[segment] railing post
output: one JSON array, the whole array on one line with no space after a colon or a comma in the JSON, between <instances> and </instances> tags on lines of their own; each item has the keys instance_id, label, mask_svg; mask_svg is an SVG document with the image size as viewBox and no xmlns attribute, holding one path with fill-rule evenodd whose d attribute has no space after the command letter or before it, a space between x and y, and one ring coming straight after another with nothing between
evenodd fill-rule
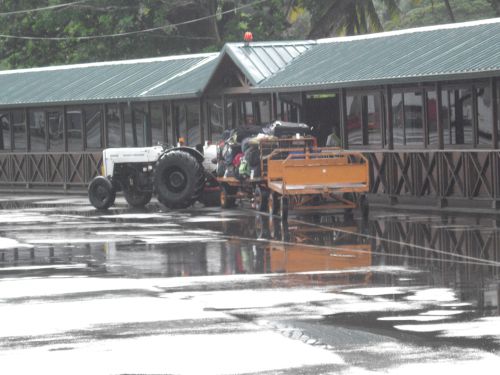
<instances>
[{"instance_id":1,"label":"railing post","mask_svg":"<svg viewBox=\"0 0 500 375\"><path fill-rule=\"evenodd\" d=\"M448 206L448 202L446 198L447 173L447 170L445 158L446 157L445 152L438 151L437 160L437 166L438 188L438 208L444 208Z\"/></svg>"},{"instance_id":2,"label":"railing post","mask_svg":"<svg viewBox=\"0 0 500 375\"><path fill-rule=\"evenodd\" d=\"M493 195L492 208L496 209L500 209L500 198L499 194L500 186L500 174L499 167L500 169L499 157L499 153L500 152L496 151L491 153L490 154L492 166L492 187Z\"/></svg>"}]
</instances>

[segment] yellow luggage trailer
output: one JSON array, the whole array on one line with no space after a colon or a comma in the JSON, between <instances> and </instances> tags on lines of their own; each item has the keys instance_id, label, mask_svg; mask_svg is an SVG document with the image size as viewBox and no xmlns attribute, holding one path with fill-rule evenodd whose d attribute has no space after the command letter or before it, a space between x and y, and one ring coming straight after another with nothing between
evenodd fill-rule
<instances>
[{"instance_id":1,"label":"yellow luggage trailer","mask_svg":"<svg viewBox=\"0 0 500 375\"><path fill-rule=\"evenodd\" d=\"M275 149L267 157L267 165L266 184L269 190L268 202L269 212L286 218L289 209L298 210L328 210L361 208L363 215L367 215L368 208L365 195L369 190L369 166L368 161L361 153L346 151L336 148L314 148L300 153L293 149Z\"/></svg>"},{"instance_id":2,"label":"yellow luggage trailer","mask_svg":"<svg viewBox=\"0 0 500 375\"><path fill-rule=\"evenodd\" d=\"M317 147L315 137L301 137L269 140L262 140L259 145L261 175L256 178L250 178L241 180L233 177L226 177L218 178L221 188L221 206L225 208L232 207L236 198L251 198L254 208L260 211L267 211L273 215L279 214L283 219L287 218L289 210L319 210L323 211L340 209L351 210L359 206L364 217L368 214L368 207L365 195L369 190L369 162L361 153L342 150L338 148Z\"/></svg>"}]
</instances>

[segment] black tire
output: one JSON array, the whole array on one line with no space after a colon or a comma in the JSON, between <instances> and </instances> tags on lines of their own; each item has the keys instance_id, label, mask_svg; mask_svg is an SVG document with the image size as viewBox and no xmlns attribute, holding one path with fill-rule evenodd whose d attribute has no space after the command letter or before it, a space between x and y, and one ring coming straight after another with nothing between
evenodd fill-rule
<instances>
[{"instance_id":1,"label":"black tire","mask_svg":"<svg viewBox=\"0 0 500 375\"><path fill-rule=\"evenodd\" d=\"M277 193L271 192L268 197L268 213L271 215L276 215L278 212L280 206L279 201L279 197Z\"/></svg>"},{"instance_id":2,"label":"black tire","mask_svg":"<svg viewBox=\"0 0 500 375\"><path fill-rule=\"evenodd\" d=\"M267 226L264 222L264 218L260 215L256 215L255 219L255 223L254 225L256 238L260 239L267 238L268 238L268 234L269 235Z\"/></svg>"},{"instance_id":3,"label":"black tire","mask_svg":"<svg viewBox=\"0 0 500 375\"><path fill-rule=\"evenodd\" d=\"M289 202L288 198L284 196L281 197L280 208L280 212L281 220L283 221L287 221L288 218Z\"/></svg>"},{"instance_id":4,"label":"black tire","mask_svg":"<svg viewBox=\"0 0 500 375\"><path fill-rule=\"evenodd\" d=\"M202 165L197 161L195 157L186 152L178 150L170 152L163 155L159 161L155 173L154 185L158 196L159 201L169 208L184 208L188 207L198 200L202 192L204 186L205 178Z\"/></svg>"},{"instance_id":5,"label":"black tire","mask_svg":"<svg viewBox=\"0 0 500 375\"><path fill-rule=\"evenodd\" d=\"M95 208L100 209L107 209L113 205L116 197L116 193L110 180L102 176L97 176L90 182L88 190L89 201Z\"/></svg>"},{"instance_id":6,"label":"black tire","mask_svg":"<svg viewBox=\"0 0 500 375\"><path fill-rule=\"evenodd\" d=\"M254 200L253 204L254 208L255 209L261 212L265 212L267 208L268 200L269 193L266 190L262 189L258 186L256 186L254 192Z\"/></svg>"},{"instance_id":7,"label":"black tire","mask_svg":"<svg viewBox=\"0 0 500 375\"><path fill-rule=\"evenodd\" d=\"M366 197L367 196L363 194L359 196L358 204L359 206L362 219L366 220L369 216L369 206L368 201Z\"/></svg>"},{"instance_id":8,"label":"black tire","mask_svg":"<svg viewBox=\"0 0 500 375\"><path fill-rule=\"evenodd\" d=\"M214 190L206 191L204 190L201 195L199 199L200 202L206 207L215 207L220 205L220 190Z\"/></svg>"},{"instance_id":9,"label":"black tire","mask_svg":"<svg viewBox=\"0 0 500 375\"><path fill-rule=\"evenodd\" d=\"M130 206L134 208L142 208L151 201L152 196L152 192L141 192L134 188L130 188L123 191L125 199L129 205Z\"/></svg>"},{"instance_id":10,"label":"black tire","mask_svg":"<svg viewBox=\"0 0 500 375\"><path fill-rule=\"evenodd\" d=\"M235 206L235 202L236 200L234 196L233 196L235 193L234 189L224 185L221 185L220 196L220 202L221 208L226 209L231 208Z\"/></svg>"},{"instance_id":11,"label":"black tire","mask_svg":"<svg viewBox=\"0 0 500 375\"><path fill-rule=\"evenodd\" d=\"M270 216L269 219L269 234L270 238L276 240L280 240L281 238L281 220L278 219L274 217Z\"/></svg>"}]
</instances>

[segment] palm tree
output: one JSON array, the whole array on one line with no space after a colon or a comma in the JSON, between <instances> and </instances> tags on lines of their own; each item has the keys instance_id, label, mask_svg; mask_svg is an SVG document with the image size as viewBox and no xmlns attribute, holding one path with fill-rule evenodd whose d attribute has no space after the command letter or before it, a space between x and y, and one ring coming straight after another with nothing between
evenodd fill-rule
<instances>
[{"instance_id":1,"label":"palm tree","mask_svg":"<svg viewBox=\"0 0 500 375\"><path fill-rule=\"evenodd\" d=\"M443 0L451 22L455 22L455 18L449 0Z\"/></svg>"},{"instance_id":2,"label":"palm tree","mask_svg":"<svg viewBox=\"0 0 500 375\"><path fill-rule=\"evenodd\" d=\"M373 0L336 0L324 1L304 0L303 2L312 14L312 26L309 37L313 39L335 35L350 35L363 34L373 32L382 31L383 27L375 6ZM399 14L398 0L382 0L382 1L389 16L393 17Z\"/></svg>"}]
</instances>

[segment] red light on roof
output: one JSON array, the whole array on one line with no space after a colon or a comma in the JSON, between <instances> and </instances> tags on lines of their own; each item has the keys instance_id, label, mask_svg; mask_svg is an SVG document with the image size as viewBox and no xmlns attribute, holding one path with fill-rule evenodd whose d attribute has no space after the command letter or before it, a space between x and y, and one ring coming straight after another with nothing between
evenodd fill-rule
<instances>
[{"instance_id":1,"label":"red light on roof","mask_svg":"<svg viewBox=\"0 0 500 375\"><path fill-rule=\"evenodd\" d=\"M248 31L244 33L244 41L248 43L249 42L253 41L253 34L250 32Z\"/></svg>"}]
</instances>

